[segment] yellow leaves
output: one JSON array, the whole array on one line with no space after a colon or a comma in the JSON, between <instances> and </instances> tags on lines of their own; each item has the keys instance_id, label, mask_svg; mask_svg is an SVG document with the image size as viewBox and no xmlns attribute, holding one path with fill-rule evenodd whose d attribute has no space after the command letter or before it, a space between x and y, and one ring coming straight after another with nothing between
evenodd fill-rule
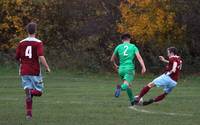
<instances>
[{"instance_id":1,"label":"yellow leaves","mask_svg":"<svg viewBox=\"0 0 200 125\"><path fill-rule=\"evenodd\" d=\"M123 29L125 29L123 25L120 23L119 25L118 23L118 27L117 31L122 33L127 32Z\"/></svg>"},{"instance_id":2,"label":"yellow leaves","mask_svg":"<svg viewBox=\"0 0 200 125\"><path fill-rule=\"evenodd\" d=\"M131 10L129 8L127 4L123 4L123 2L120 6L121 13L123 18L127 18L132 15L129 14L131 14Z\"/></svg>"},{"instance_id":3,"label":"yellow leaves","mask_svg":"<svg viewBox=\"0 0 200 125\"><path fill-rule=\"evenodd\" d=\"M167 30L172 30L172 28L174 25L175 24L174 19L175 14L173 12L169 12L167 13L163 10L158 8L156 11L157 18L156 19L156 23L158 30L159 31L163 33L169 31Z\"/></svg>"},{"instance_id":4,"label":"yellow leaves","mask_svg":"<svg viewBox=\"0 0 200 125\"><path fill-rule=\"evenodd\" d=\"M16 0L16 5L21 5L23 1L24 0Z\"/></svg>"},{"instance_id":5,"label":"yellow leaves","mask_svg":"<svg viewBox=\"0 0 200 125\"><path fill-rule=\"evenodd\" d=\"M5 16L2 24L0 24L0 29L5 30L3 31L8 31L10 29L14 28L16 33L20 33L23 29L23 24L21 18L17 16L11 16L7 15L6 18Z\"/></svg>"},{"instance_id":6,"label":"yellow leaves","mask_svg":"<svg viewBox=\"0 0 200 125\"><path fill-rule=\"evenodd\" d=\"M6 23L2 23L4 24L0 24L0 29L4 30L8 30L9 29L9 25Z\"/></svg>"},{"instance_id":7,"label":"yellow leaves","mask_svg":"<svg viewBox=\"0 0 200 125\"><path fill-rule=\"evenodd\" d=\"M165 20L166 13L162 10L158 8L155 13L156 13L156 21L155 22L157 26L157 30L161 32L163 31Z\"/></svg>"},{"instance_id":8,"label":"yellow leaves","mask_svg":"<svg viewBox=\"0 0 200 125\"><path fill-rule=\"evenodd\" d=\"M138 6L141 7L146 7L153 1L151 0L141 0L138 2Z\"/></svg>"},{"instance_id":9,"label":"yellow leaves","mask_svg":"<svg viewBox=\"0 0 200 125\"><path fill-rule=\"evenodd\" d=\"M22 22L21 18L16 16L12 16L13 23L13 27L16 28L16 33L19 33L23 30L22 27L23 29Z\"/></svg>"},{"instance_id":10,"label":"yellow leaves","mask_svg":"<svg viewBox=\"0 0 200 125\"><path fill-rule=\"evenodd\" d=\"M117 29L118 27L118 32L123 33L127 32L133 35L137 40L145 42L158 37L157 34L164 34L171 31L175 25L174 16L175 18L175 13L170 11L170 4L169 0L128 0L129 3L121 3L120 7L121 15L121 21L122 22L118 23ZM164 41L164 37L160 39Z\"/></svg>"},{"instance_id":11,"label":"yellow leaves","mask_svg":"<svg viewBox=\"0 0 200 125\"><path fill-rule=\"evenodd\" d=\"M175 24L174 20L175 14L174 13L170 13L167 17L167 21L169 26L167 27L172 30L173 25Z\"/></svg>"},{"instance_id":12,"label":"yellow leaves","mask_svg":"<svg viewBox=\"0 0 200 125\"><path fill-rule=\"evenodd\" d=\"M132 5L134 5L140 7L146 7L153 1L151 0L128 0L128 3Z\"/></svg>"},{"instance_id":13,"label":"yellow leaves","mask_svg":"<svg viewBox=\"0 0 200 125\"><path fill-rule=\"evenodd\" d=\"M2 8L1 12L2 12L1 16L0 29L0 35L2 36L2 40L0 45L0 49L6 49L15 47L16 43L18 43L20 38L21 40L23 35L23 38L25 33L24 30L24 26L23 17L26 17L28 20L27 15L22 14L27 10L23 9L27 6L23 7L21 7L25 5L24 1L25 2L29 3L28 2L24 0L3 0L1 4Z\"/></svg>"}]
</instances>

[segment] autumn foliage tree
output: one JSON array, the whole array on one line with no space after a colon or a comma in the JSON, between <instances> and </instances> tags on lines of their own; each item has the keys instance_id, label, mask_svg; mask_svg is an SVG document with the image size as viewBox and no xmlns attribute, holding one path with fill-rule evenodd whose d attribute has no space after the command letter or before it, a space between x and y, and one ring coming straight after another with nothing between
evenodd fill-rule
<instances>
[{"instance_id":1,"label":"autumn foliage tree","mask_svg":"<svg viewBox=\"0 0 200 125\"><path fill-rule=\"evenodd\" d=\"M38 18L40 14L41 12L42 14L42 8L46 7L44 6L46 5L42 3L44 2L29 0L1 0L0 3L0 8L1 12L0 17L0 49L3 50L7 50L13 48L15 48L17 43L23 38L27 35L24 27L25 27L28 22L33 21L37 22L41 19Z\"/></svg>"},{"instance_id":2,"label":"autumn foliage tree","mask_svg":"<svg viewBox=\"0 0 200 125\"><path fill-rule=\"evenodd\" d=\"M57 67L55 68L64 67L81 70L87 69L85 70L97 71L104 67L110 67L109 62L110 54L112 50L113 44L112 40L116 33L116 23L115 23L119 16L118 9L118 1L108 0L49 0L0 0L0 9L2 13L0 15L0 63L11 62L15 62L14 60L15 48L18 42L28 36L24 28L30 21L34 21L38 24L38 28L37 37L42 40L45 46L45 53L49 61L50 65Z\"/></svg>"},{"instance_id":3,"label":"autumn foliage tree","mask_svg":"<svg viewBox=\"0 0 200 125\"><path fill-rule=\"evenodd\" d=\"M120 7L121 15L121 19L119 23L118 24L118 32L122 33L127 32L134 36L136 40L143 44L143 43L151 41L155 41L158 42L162 47L162 43L168 41L182 37L181 36L181 34L184 29L179 28L175 21L174 20L175 16L175 12L173 12L170 6L170 0L126 0L125 2L123 1L121 2Z\"/></svg>"},{"instance_id":4,"label":"autumn foliage tree","mask_svg":"<svg viewBox=\"0 0 200 125\"><path fill-rule=\"evenodd\" d=\"M121 18L118 23L117 27L117 31L121 33L130 33L133 37L136 43L139 47L143 56L147 66L148 66L151 71L158 72L159 69L160 71L160 66L157 64L160 64L158 58L159 54L165 55L165 49L170 46L175 46L182 49L185 44L182 40L184 36L185 29L184 25L179 25L175 20L176 14L173 7L171 5L171 0L122 0L119 8L121 14Z\"/></svg>"},{"instance_id":5,"label":"autumn foliage tree","mask_svg":"<svg viewBox=\"0 0 200 125\"><path fill-rule=\"evenodd\" d=\"M104 69L111 71L110 56L117 44L121 43L120 38L121 33L130 33L135 39L136 44L139 48L147 66L150 71L157 72L155 69L160 69L157 56L160 54L165 55L165 49L170 46L175 46L179 49L184 60L184 65L185 71L199 71L200 59L199 43L200 37L199 25L200 20L199 11L200 4L198 1L174 0L0 0L0 64L9 64L15 62L14 58L16 45L21 40L28 36L24 27L31 21L38 23L38 28L37 37L43 41L45 48L45 53L51 66L58 68L68 68L91 71L98 71Z\"/></svg>"}]
</instances>

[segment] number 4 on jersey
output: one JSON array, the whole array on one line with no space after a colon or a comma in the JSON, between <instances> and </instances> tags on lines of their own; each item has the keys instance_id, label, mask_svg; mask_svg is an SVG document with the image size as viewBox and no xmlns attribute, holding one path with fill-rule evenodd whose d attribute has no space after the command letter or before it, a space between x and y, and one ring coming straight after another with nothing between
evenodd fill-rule
<instances>
[{"instance_id":1,"label":"number 4 on jersey","mask_svg":"<svg viewBox=\"0 0 200 125\"><path fill-rule=\"evenodd\" d=\"M25 51L25 56L30 58L29 59L33 58L32 57L32 46L27 46L26 50Z\"/></svg>"}]
</instances>

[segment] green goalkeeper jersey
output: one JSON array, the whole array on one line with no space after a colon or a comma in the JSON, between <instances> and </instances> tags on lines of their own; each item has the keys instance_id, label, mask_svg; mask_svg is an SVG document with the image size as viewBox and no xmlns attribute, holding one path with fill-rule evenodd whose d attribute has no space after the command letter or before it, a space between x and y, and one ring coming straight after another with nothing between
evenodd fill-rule
<instances>
[{"instance_id":1,"label":"green goalkeeper jersey","mask_svg":"<svg viewBox=\"0 0 200 125\"><path fill-rule=\"evenodd\" d=\"M135 56L138 51L138 48L133 44L126 42L123 43L119 45L115 48L114 53L119 59L120 63L119 68L119 70L133 70L135 69L135 65L134 60Z\"/></svg>"}]
</instances>

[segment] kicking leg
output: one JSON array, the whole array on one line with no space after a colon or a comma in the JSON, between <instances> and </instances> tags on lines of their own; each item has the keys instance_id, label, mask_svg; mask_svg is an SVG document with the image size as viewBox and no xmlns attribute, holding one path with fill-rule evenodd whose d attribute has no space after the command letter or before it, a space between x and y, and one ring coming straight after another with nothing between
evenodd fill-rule
<instances>
[{"instance_id":1,"label":"kicking leg","mask_svg":"<svg viewBox=\"0 0 200 125\"><path fill-rule=\"evenodd\" d=\"M163 93L160 95L154 98L154 102L158 102L163 100L167 95L169 93L164 93L166 92Z\"/></svg>"},{"instance_id":2,"label":"kicking leg","mask_svg":"<svg viewBox=\"0 0 200 125\"><path fill-rule=\"evenodd\" d=\"M153 99L149 99L148 101L144 101L143 104L144 106L154 103L152 102L157 102L161 101L166 97L168 93L165 92L163 93L162 94L158 96Z\"/></svg>"},{"instance_id":3,"label":"kicking leg","mask_svg":"<svg viewBox=\"0 0 200 125\"><path fill-rule=\"evenodd\" d=\"M168 95L176 85L176 82L172 80L171 79L170 77L164 74L162 75L157 78L153 80L154 86L160 87L164 88L164 93L162 93L162 94L158 96L153 99L151 99L147 101L143 102L143 105L148 105L154 102L158 102L162 100L166 97L167 93Z\"/></svg>"},{"instance_id":4,"label":"kicking leg","mask_svg":"<svg viewBox=\"0 0 200 125\"><path fill-rule=\"evenodd\" d=\"M168 87L164 88L164 93L162 93L162 94L158 96L153 99L147 100L149 101L145 101L144 100L143 105L148 105L154 102L158 102L163 100L173 89L176 85L177 84L173 84Z\"/></svg>"},{"instance_id":5,"label":"kicking leg","mask_svg":"<svg viewBox=\"0 0 200 125\"><path fill-rule=\"evenodd\" d=\"M152 82L150 83L143 88L140 92L140 93L137 98L136 97L135 103L138 103L141 98L146 94L148 93L151 88L155 87L155 84Z\"/></svg>"}]
</instances>

